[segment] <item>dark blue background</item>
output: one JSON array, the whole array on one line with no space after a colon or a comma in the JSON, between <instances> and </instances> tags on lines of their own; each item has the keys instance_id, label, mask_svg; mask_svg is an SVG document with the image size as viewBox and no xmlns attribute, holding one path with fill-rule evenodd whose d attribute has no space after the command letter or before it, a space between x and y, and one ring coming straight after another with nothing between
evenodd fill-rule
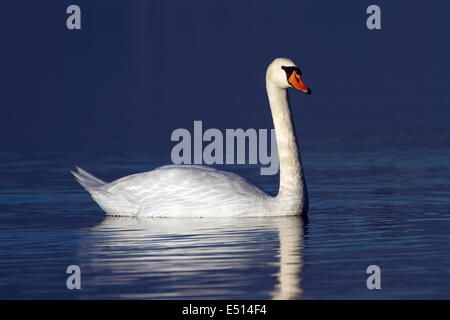
<instances>
[{"instance_id":1,"label":"dark blue background","mask_svg":"<svg viewBox=\"0 0 450 320\"><path fill-rule=\"evenodd\" d=\"M304 79L314 92L310 97L291 91L291 100L298 129L306 139L322 135L353 134L373 134L427 130L445 131L450 117L449 99L450 45L448 40L450 3L443 1L255 1L198 1L94 0L58 1L3 1L1 8L1 96L0 145L21 148L113 143L115 139L148 144L170 144L170 133L177 127L192 128L193 120L204 120L204 128L267 128L272 126L264 85L265 68L277 56L291 57L303 69ZM82 12L82 31L69 31L66 27L66 7L71 4L80 5ZM382 30L372 32L366 28L366 8L371 4L378 4L382 11Z\"/></svg>"}]
</instances>

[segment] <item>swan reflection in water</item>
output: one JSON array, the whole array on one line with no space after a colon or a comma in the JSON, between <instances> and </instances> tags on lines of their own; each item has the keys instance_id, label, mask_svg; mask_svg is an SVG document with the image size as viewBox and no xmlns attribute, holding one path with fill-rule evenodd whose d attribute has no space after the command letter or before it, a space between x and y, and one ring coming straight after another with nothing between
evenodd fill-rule
<instances>
[{"instance_id":1,"label":"swan reflection in water","mask_svg":"<svg viewBox=\"0 0 450 320\"><path fill-rule=\"evenodd\" d=\"M141 219L121 217L107 217L98 225L89 230L88 242L80 250L80 256L87 260L80 261L83 272L84 294L94 294L98 298L194 299L298 299L303 297L300 274L302 266L303 235L304 231L302 217L250 218L151 218Z\"/></svg>"}]
</instances>

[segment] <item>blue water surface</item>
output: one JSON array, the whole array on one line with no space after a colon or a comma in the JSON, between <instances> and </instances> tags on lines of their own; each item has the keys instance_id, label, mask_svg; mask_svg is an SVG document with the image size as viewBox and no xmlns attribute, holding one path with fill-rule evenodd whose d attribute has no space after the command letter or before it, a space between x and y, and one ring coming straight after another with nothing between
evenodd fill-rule
<instances>
[{"instance_id":1,"label":"blue water surface","mask_svg":"<svg viewBox=\"0 0 450 320\"><path fill-rule=\"evenodd\" d=\"M77 165L108 181L130 174L153 169L170 162L170 149L116 141L100 146L66 146L55 148L7 149L0 152L0 299L7 299L330 299L450 299L450 134L440 131L430 131L367 136L349 135L338 137L323 137L302 142L302 154L310 195L309 222L297 217L263 218L163 219L107 218L86 192L75 182L69 171ZM270 193L277 193L278 176L260 176L258 166L219 166L224 170L236 172ZM78 265L81 269L81 290L69 290L66 285L68 265ZM377 264L381 270L381 290L368 290L366 268Z\"/></svg>"}]
</instances>

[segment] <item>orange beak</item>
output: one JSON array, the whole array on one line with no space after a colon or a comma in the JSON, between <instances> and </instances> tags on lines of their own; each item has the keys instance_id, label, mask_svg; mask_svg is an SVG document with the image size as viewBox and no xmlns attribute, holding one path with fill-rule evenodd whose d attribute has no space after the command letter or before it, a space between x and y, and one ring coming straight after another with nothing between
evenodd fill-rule
<instances>
[{"instance_id":1,"label":"orange beak","mask_svg":"<svg viewBox=\"0 0 450 320\"><path fill-rule=\"evenodd\" d=\"M296 71L293 71L291 75L288 80L289 83L295 88L305 93L310 94L311 92L311 90L305 85L300 76L301 75L298 75Z\"/></svg>"}]
</instances>

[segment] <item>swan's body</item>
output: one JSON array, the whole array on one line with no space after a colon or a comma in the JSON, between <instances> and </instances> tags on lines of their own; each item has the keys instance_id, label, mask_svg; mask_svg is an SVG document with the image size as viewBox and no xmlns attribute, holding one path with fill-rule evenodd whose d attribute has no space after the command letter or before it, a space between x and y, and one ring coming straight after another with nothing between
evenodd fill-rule
<instances>
[{"instance_id":1,"label":"swan's body","mask_svg":"<svg viewBox=\"0 0 450 320\"><path fill-rule=\"evenodd\" d=\"M299 76L300 71L290 59L278 58L267 68L266 83L276 134L280 164L280 185L278 195L273 198L237 175L229 172L225 172L204 166L170 165L161 167L151 171L132 175L107 183L78 168L78 172L73 172L78 181L108 215L151 217L198 217L221 216L263 216L296 215L308 212L308 197L305 183L287 96L287 88L292 86L309 93Z\"/></svg>"}]
</instances>

